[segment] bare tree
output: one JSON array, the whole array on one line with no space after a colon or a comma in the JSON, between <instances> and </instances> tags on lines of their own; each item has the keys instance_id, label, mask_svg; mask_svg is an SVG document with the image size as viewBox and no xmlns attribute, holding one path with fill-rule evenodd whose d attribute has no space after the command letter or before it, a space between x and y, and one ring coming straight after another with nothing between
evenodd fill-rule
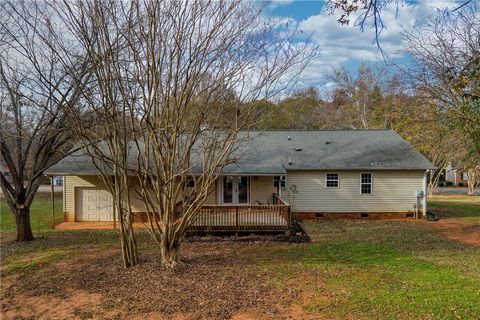
<instances>
[{"instance_id":1,"label":"bare tree","mask_svg":"<svg viewBox=\"0 0 480 320\"><path fill-rule=\"evenodd\" d=\"M358 27L363 32L366 27L373 29L375 35L374 40L379 50L383 53L380 38L382 31L388 27L383 18L384 12L390 7L394 7L397 15L398 15L401 8L409 4L409 2L404 0L328 0L326 6L326 7L330 14L341 13L337 21L343 25L349 25L352 19L354 26ZM456 12L478 0L464 0L459 2L458 6L446 12Z\"/></svg>"},{"instance_id":2,"label":"bare tree","mask_svg":"<svg viewBox=\"0 0 480 320\"><path fill-rule=\"evenodd\" d=\"M390 127L389 114L396 108L395 104L397 99L404 94L404 86L397 74L391 75L383 67L375 68L363 62L358 68L356 73L349 72L344 66L333 70L330 77L334 85L331 95L332 100L327 107L331 108L330 116L336 118L339 125L345 127L356 129L379 128L386 128Z\"/></svg>"},{"instance_id":3,"label":"bare tree","mask_svg":"<svg viewBox=\"0 0 480 320\"><path fill-rule=\"evenodd\" d=\"M480 169L477 167L471 167L466 170L467 177L467 181L468 195L474 195L475 186L477 185L480 178Z\"/></svg>"},{"instance_id":4,"label":"bare tree","mask_svg":"<svg viewBox=\"0 0 480 320\"><path fill-rule=\"evenodd\" d=\"M403 37L408 47L408 51L413 57L416 62L411 69L406 70L411 77L417 91L428 101L435 101L452 130L459 130L462 134L458 143L466 149L460 161L474 168L479 165L480 153L480 8L476 2L470 2L453 13L447 12L441 12L423 27L409 33L405 33Z\"/></svg>"},{"instance_id":5,"label":"bare tree","mask_svg":"<svg viewBox=\"0 0 480 320\"><path fill-rule=\"evenodd\" d=\"M77 125L89 154L106 183L113 192L124 228L131 228L131 200L140 199L144 205L149 233L160 249L163 266L174 267L178 262L181 242L225 166L237 160L240 154L242 142L249 139L248 131L258 109L258 103L286 88L298 75L316 52L316 48L307 44L293 42L296 31L267 20L262 14L263 4L237 1L134 1L129 3L117 2L66 3L62 6L64 21L92 62L95 84L83 93L82 107L94 117L94 122L105 124L95 131L83 129L84 122L78 121ZM235 110L232 121L224 121L225 109ZM124 266L136 264L133 259ZM194 187L186 183L193 180Z\"/></svg>"},{"instance_id":6,"label":"bare tree","mask_svg":"<svg viewBox=\"0 0 480 320\"><path fill-rule=\"evenodd\" d=\"M71 136L66 118L65 107L74 104L78 98L81 85L87 77L85 64L77 60L68 70L57 63L56 49L49 45L53 30L44 11L45 7L33 2L18 2L2 1L0 5L0 84L0 157L6 164L11 174L10 180L0 171L0 186L10 209L15 216L17 232L17 241L28 241L34 239L30 224L30 206L43 177L44 171L64 156L71 147ZM69 76L72 72L76 74L75 79Z\"/></svg>"}]
</instances>

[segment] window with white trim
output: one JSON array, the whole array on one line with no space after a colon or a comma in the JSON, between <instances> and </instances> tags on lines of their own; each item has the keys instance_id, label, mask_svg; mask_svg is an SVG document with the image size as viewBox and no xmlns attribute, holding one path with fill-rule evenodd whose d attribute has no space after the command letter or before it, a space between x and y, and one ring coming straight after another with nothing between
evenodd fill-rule
<instances>
[{"instance_id":1,"label":"window with white trim","mask_svg":"<svg viewBox=\"0 0 480 320\"><path fill-rule=\"evenodd\" d=\"M279 187L284 188L286 187L286 180L285 176L274 176L273 179L273 186L278 189Z\"/></svg>"},{"instance_id":2,"label":"window with white trim","mask_svg":"<svg viewBox=\"0 0 480 320\"><path fill-rule=\"evenodd\" d=\"M325 184L326 188L338 188L339 186L339 174L337 173L326 173L325 180Z\"/></svg>"},{"instance_id":3,"label":"window with white trim","mask_svg":"<svg viewBox=\"0 0 480 320\"><path fill-rule=\"evenodd\" d=\"M361 190L361 194L372 194L372 174L370 173L361 173L361 177L360 181L361 185L360 188Z\"/></svg>"}]
</instances>

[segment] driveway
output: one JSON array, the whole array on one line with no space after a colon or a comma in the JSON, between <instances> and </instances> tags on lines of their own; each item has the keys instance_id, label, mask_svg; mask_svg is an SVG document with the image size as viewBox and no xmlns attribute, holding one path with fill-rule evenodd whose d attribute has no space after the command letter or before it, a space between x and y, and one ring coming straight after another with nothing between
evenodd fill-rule
<instances>
[{"instance_id":1,"label":"driveway","mask_svg":"<svg viewBox=\"0 0 480 320\"><path fill-rule=\"evenodd\" d=\"M41 185L38 190L37 192L42 193L50 193L51 191L51 186L49 185ZM63 187L61 186L54 186L54 192L56 193L61 192L63 191ZM0 195L3 195L1 188L0 190Z\"/></svg>"},{"instance_id":2,"label":"driveway","mask_svg":"<svg viewBox=\"0 0 480 320\"><path fill-rule=\"evenodd\" d=\"M434 194L442 194L449 195L447 194L456 195L466 195L468 191L469 190L465 187L439 187L435 192L434 190ZM476 195L480 195L480 190L478 189L476 189L474 193Z\"/></svg>"}]
</instances>

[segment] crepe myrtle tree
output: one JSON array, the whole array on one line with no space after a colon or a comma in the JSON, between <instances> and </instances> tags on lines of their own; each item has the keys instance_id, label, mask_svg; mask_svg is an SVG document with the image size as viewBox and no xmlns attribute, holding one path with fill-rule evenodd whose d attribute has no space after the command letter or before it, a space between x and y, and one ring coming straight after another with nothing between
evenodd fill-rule
<instances>
[{"instance_id":1,"label":"crepe myrtle tree","mask_svg":"<svg viewBox=\"0 0 480 320\"><path fill-rule=\"evenodd\" d=\"M103 123L95 131L83 128L86 122L76 121L83 140L88 142L87 152L112 190L118 190L114 196L121 212L119 217L131 225L131 200L140 200L146 213L149 234L159 248L161 261L165 267L174 268L179 262L180 244L202 205L214 188L215 182L225 166L237 160L242 142L249 139L248 131L259 109L255 102L269 98L290 86L318 50L305 38L299 41L300 33L265 17L262 13L265 3L234 1L167 1L95 2L65 3L57 9L63 12L63 21L92 62L95 85L88 88L82 95L82 110L90 114L94 123ZM227 110L234 110L231 120L227 121L224 116ZM192 178L195 186L190 188L185 182ZM132 261L124 266L135 265L137 257L130 257ZM103 147L92 146L95 141L103 141ZM136 252L134 241L131 240L132 252ZM108 171L113 172L114 178L109 177Z\"/></svg>"},{"instance_id":2,"label":"crepe myrtle tree","mask_svg":"<svg viewBox=\"0 0 480 320\"><path fill-rule=\"evenodd\" d=\"M56 49L50 46L50 39L53 35L53 27L45 16L44 7L32 2L19 2L1 1L0 6L0 77L0 160L5 163L10 175L0 172L0 186L10 210L15 217L17 235L16 241L29 241L34 239L30 222L30 207L40 184L45 170L64 156L71 148L72 137L65 111L68 106L73 105L78 98L82 85L88 77L86 64L78 59L65 67L57 63ZM75 73L75 77L68 76Z\"/></svg>"}]
</instances>

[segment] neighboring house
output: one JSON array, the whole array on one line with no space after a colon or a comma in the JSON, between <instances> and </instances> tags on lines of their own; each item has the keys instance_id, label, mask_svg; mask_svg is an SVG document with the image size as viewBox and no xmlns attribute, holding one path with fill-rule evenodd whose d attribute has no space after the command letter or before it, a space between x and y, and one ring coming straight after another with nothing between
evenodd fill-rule
<instances>
[{"instance_id":1,"label":"neighboring house","mask_svg":"<svg viewBox=\"0 0 480 320\"><path fill-rule=\"evenodd\" d=\"M272 210L279 201L275 194L286 204L294 215L300 218L353 218L357 217L380 218L414 218L416 209L426 206L426 171L435 167L393 130L347 130L313 131L296 130L292 131L254 131L249 133L251 138L241 148L241 158L235 163L225 167L221 176L205 205L205 212L209 214L236 211ZM114 216L112 209L112 197L105 189L88 157L77 152L47 170L46 175L64 175L64 212L66 221L111 221ZM133 212L140 213L144 211L142 203L137 199L133 199Z\"/></svg>"},{"instance_id":2,"label":"neighboring house","mask_svg":"<svg viewBox=\"0 0 480 320\"><path fill-rule=\"evenodd\" d=\"M9 169L5 162L1 161L0 162L0 172L4 175L8 182L11 182L11 174Z\"/></svg>"},{"instance_id":3,"label":"neighboring house","mask_svg":"<svg viewBox=\"0 0 480 320\"><path fill-rule=\"evenodd\" d=\"M54 176L53 178L53 182L54 186L62 186L63 184L63 177L61 176Z\"/></svg>"},{"instance_id":4,"label":"neighboring house","mask_svg":"<svg viewBox=\"0 0 480 320\"><path fill-rule=\"evenodd\" d=\"M453 186L466 186L468 177L467 178L467 173L464 172L461 167L455 166L454 166L450 164L446 169L445 167L445 181L447 181L451 182Z\"/></svg>"}]
</instances>

